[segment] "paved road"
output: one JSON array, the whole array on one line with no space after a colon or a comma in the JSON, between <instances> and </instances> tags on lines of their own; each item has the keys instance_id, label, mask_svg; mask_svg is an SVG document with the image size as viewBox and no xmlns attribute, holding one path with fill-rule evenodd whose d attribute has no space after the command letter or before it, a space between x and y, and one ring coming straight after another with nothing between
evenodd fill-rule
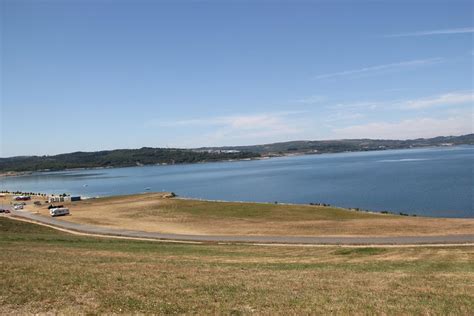
<instances>
[{"instance_id":1,"label":"paved road","mask_svg":"<svg viewBox=\"0 0 474 316\"><path fill-rule=\"evenodd\" d=\"M64 221L53 218L38 215L25 211L18 211L12 210L12 215L65 229L91 234L153 239L166 240L206 242L252 243L272 243L295 244L316 244L339 245L381 245L438 244L457 244L474 243L474 234L468 235L410 236L378 237L316 237L280 236L236 236L214 235L198 235L168 234L138 231L122 229L101 227Z\"/></svg>"}]
</instances>

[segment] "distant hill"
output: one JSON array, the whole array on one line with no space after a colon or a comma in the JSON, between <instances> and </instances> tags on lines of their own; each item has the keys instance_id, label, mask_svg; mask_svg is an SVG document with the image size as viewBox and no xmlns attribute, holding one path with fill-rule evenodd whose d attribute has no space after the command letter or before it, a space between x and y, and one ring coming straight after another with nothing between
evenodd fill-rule
<instances>
[{"instance_id":1,"label":"distant hill","mask_svg":"<svg viewBox=\"0 0 474 316\"><path fill-rule=\"evenodd\" d=\"M367 151L393 149L399 149L419 147L444 146L467 144L474 145L474 133L460 136L441 136L433 138L423 138L408 140L394 140L372 139L349 139L335 140L313 141L293 141L260 145L244 146L210 147L200 148L202 150L235 150L252 152L270 156L275 155L279 155L291 153L309 154L318 153L332 153L352 151Z\"/></svg>"},{"instance_id":2,"label":"distant hill","mask_svg":"<svg viewBox=\"0 0 474 316\"><path fill-rule=\"evenodd\" d=\"M251 158L260 156L259 154L247 152L218 152L198 151L185 149L151 148L145 147L140 149L123 149L92 152L78 152L49 156L27 156L4 158L0 158L0 172L15 171L19 172L28 171L44 171L49 170L54 171L67 169L80 168L115 167L124 167L142 165L192 163Z\"/></svg>"},{"instance_id":3,"label":"distant hill","mask_svg":"<svg viewBox=\"0 0 474 316\"><path fill-rule=\"evenodd\" d=\"M474 134L458 136L442 136L428 139L396 140L351 139L339 140L315 141L293 141L260 145L244 146L207 147L192 149L180 149L158 148L122 149L92 152L78 152L49 156L27 156L4 158L0 158L0 172L7 172L12 171L19 172L28 171L61 170L77 168L120 167L143 165L193 163L255 158L266 156L279 156L291 154L309 154L332 153L352 151L366 151L436 146L448 146L466 144L474 145Z\"/></svg>"}]
</instances>

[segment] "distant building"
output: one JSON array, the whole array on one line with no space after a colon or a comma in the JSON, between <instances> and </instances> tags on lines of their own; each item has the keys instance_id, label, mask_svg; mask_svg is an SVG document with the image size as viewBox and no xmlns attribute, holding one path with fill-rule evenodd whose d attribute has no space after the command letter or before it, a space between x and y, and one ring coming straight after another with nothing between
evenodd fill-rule
<instances>
[{"instance_id":1,"label":"distant building","mask_svg":"<svg viewBox=\"0 0 474 316\"><path fill-rule=\"evenodd\" d=\"M65 197L63 196L57 196L53 195L48 197L48 202L51 203L59 202L63 202L65 201Z\"/></svg>"},{"instance_id":2,"label":"distant building","mask_svg":"<svg viewBox=\"0 0 474 316\"><path fill-rule=\"evenodd\" d=\"M215 153L219 154L226 153L238 153L241 151L237 150L232 150L214 149L198 149L193 151L196 151L194 152L209 153Z\"/></svg>"},{"instance_id":3,"label":"distant building","mask_svg":"<svg viewBox=\"0 0 474 316\"><path fill-rule=\"evenodd\" d=\"M67 196L57 195L51 195L48 197L48 201L49 203L64 202L68 202L79 201L81 200L81 196L73 196L65 195Z\"/></svg>"}]
</instances>

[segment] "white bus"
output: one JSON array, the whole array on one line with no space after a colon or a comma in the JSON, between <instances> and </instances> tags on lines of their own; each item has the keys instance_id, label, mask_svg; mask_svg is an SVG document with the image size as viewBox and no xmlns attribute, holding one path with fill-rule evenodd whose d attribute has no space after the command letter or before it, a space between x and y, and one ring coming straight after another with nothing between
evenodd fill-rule
<instances>
[{"instance_id":1,"label":"white bus","mask_svg":"<svg viewBox=\"0 0 474 316\"><path fill-rule=\"evenodd\" d=\"M69 213L69 209L67 208L53 208L49 210L50 214L52 217L57 216L68 215Z\"/></svg>"}]
</instances>

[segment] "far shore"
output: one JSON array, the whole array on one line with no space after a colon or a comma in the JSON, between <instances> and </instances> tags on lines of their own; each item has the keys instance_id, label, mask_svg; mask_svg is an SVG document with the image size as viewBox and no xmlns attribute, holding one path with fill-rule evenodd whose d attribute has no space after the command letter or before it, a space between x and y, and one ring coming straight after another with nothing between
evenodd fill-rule
<instances>
[{"instance_id":1,"label":"far shore","mask_svg":"<svg viewBox=\"0 0 474 316\"><path fill-rule=\"evenodd\" d=\"M460 144L458 145L449 145L451 146L440 145L417 147L402 148L394 149L361 150L355 151L329 152L306 151L304 152L276 153L271 153L264 156L248 158L234 159L226 159L214 161L202 161L191 163L175 163L139 164L124 166L108 166L86 167L69 168L52 170L50 169L44 169L29 171L8 171L0 172L0 178L5 177L13 177L29 175L34 173L53 172L75 171L86 170L116 169L121 168L145 167L160 166L185 165L205 164L211 163L234 162L264 160L276 158L301 156L310 155L327 155L351 153L383 152L392 151L437 148L442 148L451 147L451 148L463 146L474 146L467 144Z\"/></svg>"}]
</instances>

